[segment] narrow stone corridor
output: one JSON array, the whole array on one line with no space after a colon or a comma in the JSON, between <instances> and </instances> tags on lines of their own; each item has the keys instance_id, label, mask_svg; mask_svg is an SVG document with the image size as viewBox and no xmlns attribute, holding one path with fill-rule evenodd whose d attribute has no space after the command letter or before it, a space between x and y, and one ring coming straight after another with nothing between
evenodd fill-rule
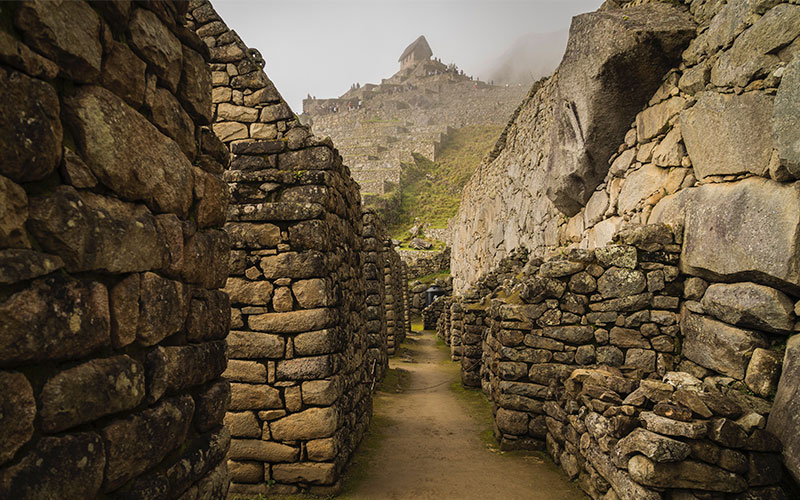
<instances>
[{"instance_id":1,"label":"narrow stone corridor","mask_svg":"<svg viewBox=\"0 0 800 500\"><path fill-rule=\"evenodd\" d=\"M498 452L493 440L487 439L491 423L491 410L480 393L464 393L460 386L459 364L449 362L449 351L443 346L438 346L433 332L415 330L408 337L399 355L390 359L390 373L382 389L376 393L374 416L369 437L355 455L341 498L349 500L450 499L534 499L561 500L586 498L543 454L529 452Z\"/></svg>"}]
</instances>

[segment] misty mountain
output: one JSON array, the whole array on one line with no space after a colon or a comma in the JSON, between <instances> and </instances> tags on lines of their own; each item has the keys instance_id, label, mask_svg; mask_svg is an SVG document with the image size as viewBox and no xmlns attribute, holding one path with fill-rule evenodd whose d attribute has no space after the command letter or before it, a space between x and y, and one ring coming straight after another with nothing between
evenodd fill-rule
<instances>
[{"instance_id":1,"label":"misty mountain","mask_svg":"<svg viewBox=\"0 0 800 500\"><path fill-rule=\"evenodd\" d=\"M485 81L491 80L496 84L530 84L541 77L550 75L556 68L562 59L568 41L568 28L548 33L530 33L520 37L505 51L498 57L484 65L484 70L480 73Z\"/></svg>"}]
</instances>

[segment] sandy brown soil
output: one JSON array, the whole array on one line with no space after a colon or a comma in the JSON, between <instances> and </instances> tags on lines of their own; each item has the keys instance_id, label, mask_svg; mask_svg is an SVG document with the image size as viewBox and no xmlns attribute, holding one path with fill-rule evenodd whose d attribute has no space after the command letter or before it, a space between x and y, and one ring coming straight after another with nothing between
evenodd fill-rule
<instances>
[{"instance_id":1,"label":"sandy brown soil","mask_svg":"<svg viewBox=\"0 0 800 500\"><path fill-rule=\"evenodd\" d=\"M383 390L377 393L372 432L351 463L351 474L341 498L357 500L432 499L505 499L565 500L585 498L578 489L565 478L554 465L541 454L499 452L486 437L491 415L488 405L479 394L467 393L451 387L459 378L458 365L447 361L447 351L437 344L432 332L415 332L410 335L403 351L390 361L390 374ZM398 373L403 380L398 384Z\"/></svg>"}]
</instances>

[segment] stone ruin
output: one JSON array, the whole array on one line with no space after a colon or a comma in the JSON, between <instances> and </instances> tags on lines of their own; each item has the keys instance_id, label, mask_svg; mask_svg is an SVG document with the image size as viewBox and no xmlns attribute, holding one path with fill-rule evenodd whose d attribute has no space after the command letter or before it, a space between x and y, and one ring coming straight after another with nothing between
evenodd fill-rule
<instances>
[{"instance_id":1,"label":"stone ruin","mask_svg":"<svg viewBox=\"0 0 800 500\"><path fill-rule=\"evenodd\" d=\"M385 373L391 345L402 340L409 325L406 311L405 268L390 244L380 221L361 211L359 190L330 141L316 139L299 122L261 69L264 61L228 29L208 2L31 2L2 4L0 14L11 21L0 30L0 83L2 87L0 201L0 498L141 498L222 499L228 494L333 493L339 487L341 474L370 422L372 391Z\"/></svg>"},{"instance_id":2,"label":"stone ruin","mask_svg":"<svg viewBox=\"0 0 800 500\"><path fill-rule=\"evenodd\" d=\"M600 11L575 17L566 56L553 76L536 84L507 127L501 142L468 183L453 228L454 293L448 318L439 318L439 332L461 364L463 385L481 387L495 408L495 436L504 449L544 449L591 498L748 499L795 498L800 480L797 428L799 299L796 263L800 257L797 159L798 129L787 124L797 116L800 5L795 2L689 1L606 2Z\"/></svg>"}]
</instances>

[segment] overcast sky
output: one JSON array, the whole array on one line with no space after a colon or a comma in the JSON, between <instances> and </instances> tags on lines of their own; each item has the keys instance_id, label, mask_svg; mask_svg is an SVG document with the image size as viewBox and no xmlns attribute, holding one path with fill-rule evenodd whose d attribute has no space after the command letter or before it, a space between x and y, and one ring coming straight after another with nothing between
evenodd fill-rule
<instances>
[{"instance_id":1,"label":"overcast sky","mask_svg":"<svg viewBox=\"0 0 800 500\"><path fill-rule=\"evenodd\" d=\"M228 26L239 34L247 45L260 50L266 62L265 70L295 112L302 112L301 101L308 93L320 98L338 96L347 91L352 83L380 83L380 78L388 78L399 69L398 59L405 47L421 35L425 35L436 57L447 63L454 62L469 75L484 76L493 59L498 57L523 34L552 32L568 27L572 16L597 9L603 0L215 0L213 4Z\"/></svg>"}]
</instances>

